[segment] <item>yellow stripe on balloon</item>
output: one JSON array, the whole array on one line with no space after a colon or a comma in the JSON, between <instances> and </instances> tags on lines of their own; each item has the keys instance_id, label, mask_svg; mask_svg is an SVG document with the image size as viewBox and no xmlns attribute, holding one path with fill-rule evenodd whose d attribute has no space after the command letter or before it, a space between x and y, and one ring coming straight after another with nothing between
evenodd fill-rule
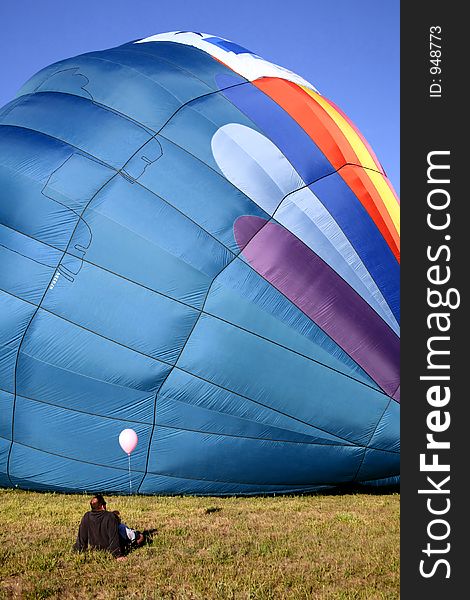
<instances>
[{"instance_id":1,"label":"yellow stripe on balloon","mask_svg":"<svg viewBox=\"0 0 470 600\"><path fill-rule=\"evenodd\" d=\"M382 175L377 170L377 166L368 149L354 129L341 114L338 113L321 95L306 87L301 86L303 90L313 98L327 113L333 120L340 129L348 141L357 157L361 165L367 169L367 174L378 192L391 219L398 233L400 233L400 208L396 198Z\"/></svg>"},{"instance_id":2,"label":"yellow stripe on balloon","mask_svg":"<svg viewBox=\"0 0 470 600\"><path fill-rule=\"evenodd\" d=\"M399 235L400 233L400 206L396 198L386 180L384 176L376 171L368 170L366 175L368 175L383 201L388 212Z\"/></svg>"}]
</instances>

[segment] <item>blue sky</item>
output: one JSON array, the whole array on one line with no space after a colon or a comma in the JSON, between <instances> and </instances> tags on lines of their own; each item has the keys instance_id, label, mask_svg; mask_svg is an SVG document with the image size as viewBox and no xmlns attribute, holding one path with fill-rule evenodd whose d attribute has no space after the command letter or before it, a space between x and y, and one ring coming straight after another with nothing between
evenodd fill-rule
<instances>
[{"instance_id":1,"label":"blue sky","mask_svg":"<svg viewBox=\"0 0 470 600\"><path fill-rule=\"evenodd\" d=\"M183 30L202 31L230 39L271 61L297 72L317 87L320 92L340 106L356 124L375 150L395 188L399 191L399 0L380 2L376 0L283 0L101 0L0 0L0 106L12 99L24 81L44 66L63 58L89 51L115 46L127 41L166 31Z\"/></svg>"}]
</instances>

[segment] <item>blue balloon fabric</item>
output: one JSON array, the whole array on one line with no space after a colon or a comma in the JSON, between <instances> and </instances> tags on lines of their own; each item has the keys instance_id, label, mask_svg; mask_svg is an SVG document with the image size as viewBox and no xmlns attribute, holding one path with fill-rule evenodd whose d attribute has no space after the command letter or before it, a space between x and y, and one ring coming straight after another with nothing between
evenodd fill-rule
<instances>
[{"instance_id":1,"label":"blue balloon fabric","mask_svg":"<svg viewBox=\"0 0 470 600\"><path fill-rule=\"evenodd\" d=\"M264 60L232 42L204 34L176 32L64 60L38 72L0 112L0 486L40 490L129 492L128 458L118 444L120 431L131 428L139 437L131 458L132 491L144 494L251 494L309 492L352 483L389 484L399 475L399 267L396 256L395 198L381 167L352 126L303 78Z\"/></svg>"}]
</instances>

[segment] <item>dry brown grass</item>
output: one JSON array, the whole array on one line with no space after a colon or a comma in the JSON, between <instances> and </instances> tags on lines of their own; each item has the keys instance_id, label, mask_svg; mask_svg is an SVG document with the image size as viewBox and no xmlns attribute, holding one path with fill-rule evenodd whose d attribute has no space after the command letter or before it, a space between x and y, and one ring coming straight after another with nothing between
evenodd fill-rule
<instances>
[{"instance_id":1,"label":"dry brown grass","mask_svg":"<svg viewBox=\"0 0 470 600\"><path fill-rule=\"evenodd\" d=\"M397 599L399 595L399 495L369 495L365 494L240 498L157 497L107 497L108 509L119 508L126 523L140 529L159 528L153 543L134 552L124 562L117 562L104 551L78 555L70 551L81 516L87 509L89 497L0 489L0 598L117 599L256 599L263 600L342 599Z\"/></svg>"}]
</instances>

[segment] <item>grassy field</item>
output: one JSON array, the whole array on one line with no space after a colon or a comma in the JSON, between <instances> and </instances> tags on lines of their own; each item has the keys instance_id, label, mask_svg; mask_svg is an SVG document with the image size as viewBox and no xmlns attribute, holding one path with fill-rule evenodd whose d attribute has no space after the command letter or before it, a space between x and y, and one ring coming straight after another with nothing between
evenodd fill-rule
<instances>
[{"instance_id":1,"label":"grassy field","mask_svg":"<svg viewBox=\"0 0 470 600\"><path fill-rule=\"evenodd\" d=\"M139 529L158 528L152 543L131 553L125 561L118 562L102 551L78 555L71 551L81 516L88 508L89 496L38 493L0 489L0 598L121 599L278 599L397 599L399 595L399 494L371 495L363 494L241 498L153 497L107 497L108 510L119 509L125 523Z\"/></svg>"}]
</instances>

